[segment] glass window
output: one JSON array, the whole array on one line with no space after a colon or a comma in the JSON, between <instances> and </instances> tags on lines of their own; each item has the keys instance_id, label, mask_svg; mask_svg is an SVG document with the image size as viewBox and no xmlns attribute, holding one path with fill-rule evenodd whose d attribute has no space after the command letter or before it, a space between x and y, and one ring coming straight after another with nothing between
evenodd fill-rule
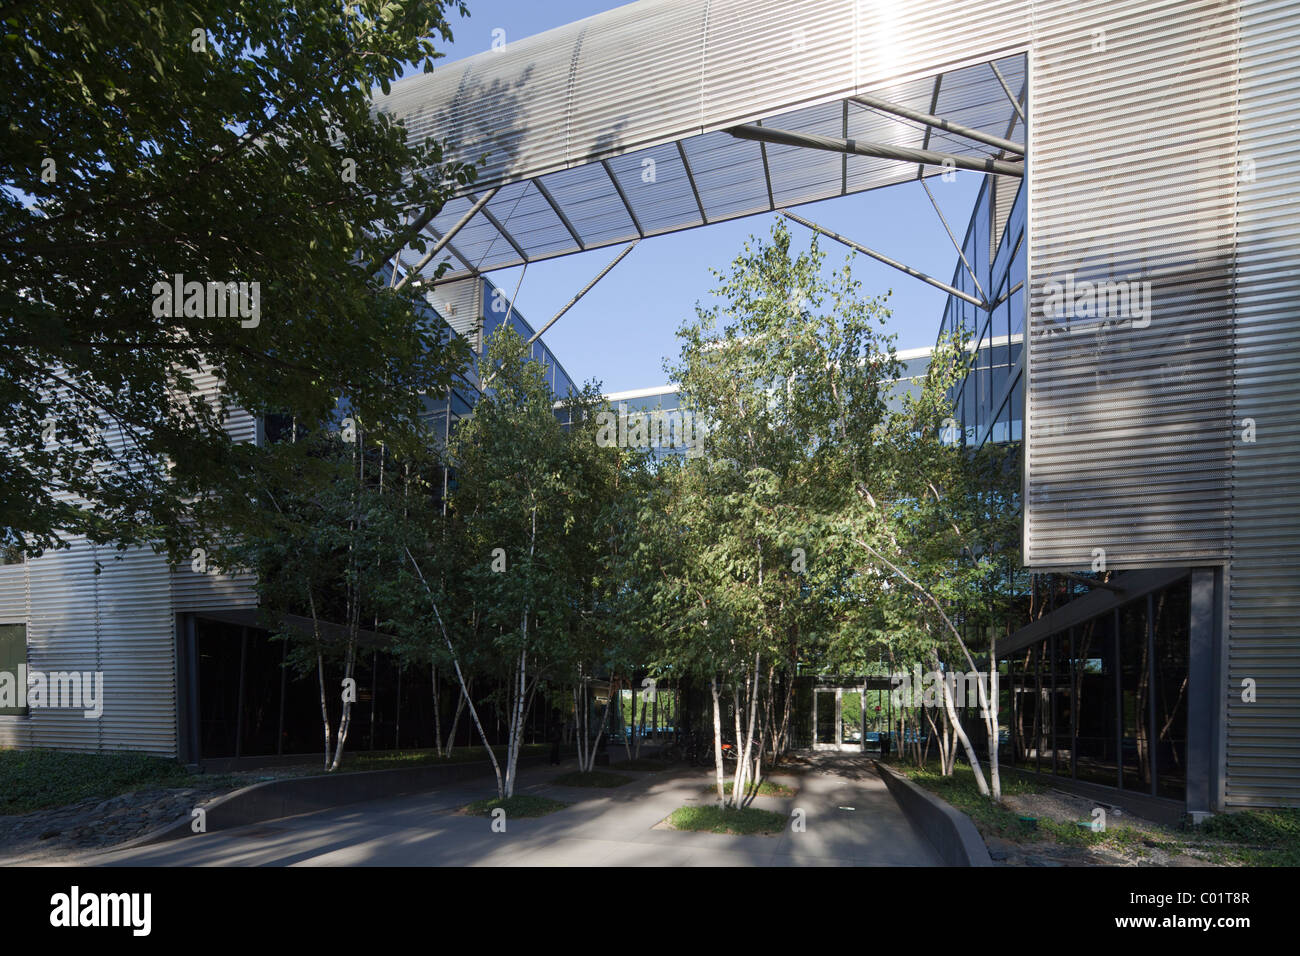
<instances>
[{"instance_id":1,"label":"glass window","mask_svg":"<svg viewBox=\"0 0 1300 956\"><path fill-rule=\"evenodd\" d=\"M1054 730L1054 741L1053 749L1055 774L1065 776L1073 776L1073 751L1072 672L1071 638L1069 632L1056 635L1054 640L1053 679L1051 685L1052 715L1051 724Z\"/></svg>"},{"instance_id":2,"label":"glass window","mask_svg":"<svg viewBox=\"0 0 1300 956\"><path fill-rule=\"evenodd\" d=\"M28 712L27 708L17 706L20 695L19 679L27 662L26 631L26 624L0 624L0 703L13 705L0 707L0 716L25 716Z\"/></svg>"},{"instance_id":3,"label":"glass window","mask_svg":"<svg viewBox=\"0 0 1300 956\"><path fill-rule=\"evenodd\" d=\"M1013 337L1021 335L1024 331L1025 309L1024 288L1023 286L1011 295L1009 299L1009 311L1010 333ZM1013 269L1013 283L1022 281L1025 277L1023 266L1023 245L1022 251L1016 255L1018 268Z\"/></svg>"},{"instance_id":4,"label":"glass window","mask_svg":"<svg viewBox=\"0 0 1300 956\"><path fill-rule=\"evenodd\" d=\"M1114 787L1118 781L1117 744L1118 735L1116 698L1117 672L1116 649L1113 630L1113 615L1106 614L1080 625L1073 631L1073 717L1075 725L1075 774L1077 778Z\"/></svg>"},{"instance_id":5,"label":"glass window","mask_svg":"<svg viewBox=\"0 0 1300 956\"><path fill-rule=\"evenodd\" d=\"M1036 677L1034 673L1035 661L1035 648L1030 647L1019 653L1012 661L1013 701L1012 729L1014 762L1018 765L1030 769L1035 769L1036 761L1035 738L1037 733L1035 719Z\"/></svg>"},{"instance_id":6,"label":"glass window","mask_svg":"<svg viewBox=\"0 0 1300 956\"><path fill-rule=\"evenodd\" d=\"M1157 792L1160 796L1180 800L1185 799L1188 700L1187 695L1189 662L1190 586L1185 582L1152 596L1152 608L1154 627L1154 661L1155 667L1154 690L1156 711L1155 742Z\"/></svg>"},{"instance_id":7,"label":"glass window","mask_svg":"<svg viewBox=\"0 0 1300 956\"><path fill-rule=\"evenodd\" d=\"M1142 599L1127 605L1120 610L1120 651L1122 682L1122 702L1123 736L1122 740L1123 788L1142 792L1151 792L1150 711L1150 660L1148 650L1146 600Z\"/></svg>"}]
</instances>

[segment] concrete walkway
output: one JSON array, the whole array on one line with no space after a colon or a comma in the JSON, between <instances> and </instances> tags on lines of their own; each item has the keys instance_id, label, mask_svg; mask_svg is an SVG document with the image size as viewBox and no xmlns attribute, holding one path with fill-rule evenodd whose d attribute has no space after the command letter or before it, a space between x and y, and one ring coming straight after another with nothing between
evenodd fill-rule
<instances>
[{"instance_id":1,"label":"concrete walkway","mask_svg":"<svg viewBox=\"0 0 1300 956\"><path fill-rule=\"evenodd\" d=\"M732 836L655 828L674 809L689 804L708 805L714 798L703 791L711 781L710 771L699 769L650 773L627 771L635 782L614 789L568 788L551 785L550 780L573 765L522 770L517 792L541 795L573 804L543 818L508 820L506 833L492 832L489 818L457 815L456 808L494 793L492 781L478 780L424 794L348 806L252 826L189 837L165 844L84 856L61 862L91 865L184 866L386 865L391 866L502 865L509 866L940 865L928 841L914 831L866 758L820 753L803 776L777 776L776 781L798 789L792 798L759 797L753 805L789 816L795 808L804 810L805 830L770 836Z\"/></svg>"}]
</instances>

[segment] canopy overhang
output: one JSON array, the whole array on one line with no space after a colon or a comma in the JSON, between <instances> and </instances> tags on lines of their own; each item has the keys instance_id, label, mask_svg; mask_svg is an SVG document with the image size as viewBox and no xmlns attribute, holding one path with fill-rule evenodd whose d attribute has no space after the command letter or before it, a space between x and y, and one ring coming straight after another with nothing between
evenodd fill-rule
<instances>
[{"instance_id":1,"label":"canopy overhang","mask_svg":"<svg viewBox=\"0 0 1300 956\"><path fill-rule=\"evenodd\" d=\"M1014 23L1019 4L964 2L944 5L943 18L961 21L960 28L905 20L892 5L838 0L797 3L769 0L643 0L401 81L375 107L404 123L413 139L446 141L449 160L483 161L477 181L447 204L424 230L430 243L443 243L432 259L408 251L402 263L419 283L448 261L443 281L890 185L964 166L1011 178L1022 156L992 143L1025 141L1020 103L1026 95L1026 23ZM844 151L808 144L818 139L859 147ZM769 127L789 135L755 136L754 127ZM942 125L921 121L917 115L943 119Z\"/></svg>"}]
</instances>

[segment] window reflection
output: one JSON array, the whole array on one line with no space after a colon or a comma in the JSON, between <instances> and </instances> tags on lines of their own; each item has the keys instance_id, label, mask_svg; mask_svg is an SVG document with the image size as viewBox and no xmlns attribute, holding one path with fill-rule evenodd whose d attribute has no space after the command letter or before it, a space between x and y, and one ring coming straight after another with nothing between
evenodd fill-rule
<instances>
[{"instance_id":1,"label":"window reflection","mask_svg":"<svg viewBox=\"0 0 1300 956\"><path fill-rule=\"evenodd\" d=\"M999 662L1007 681L1005 700L1008 741L1006 759L1024 769L1180 800L1184 798L1186 781L1187 694L1190 621L1190 585L1187 579L1040 641Z\"/></svg>"}]
</instances>

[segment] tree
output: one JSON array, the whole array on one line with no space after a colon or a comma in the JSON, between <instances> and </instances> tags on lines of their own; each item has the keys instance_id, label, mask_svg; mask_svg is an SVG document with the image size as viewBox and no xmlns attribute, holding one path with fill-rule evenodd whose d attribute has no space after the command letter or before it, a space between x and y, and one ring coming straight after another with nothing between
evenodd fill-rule
<instances>
[{"instance_id":1,"label":"tree","mask_svg":"<svg viewBox=\"0 0 1300 956\"><path fill-rule=\"evenodd\" d=\"M833 512L837 447L868 440L884 414L883 383L895 361L881 327L887 314L881 300L863 300L847 265L828 280L821 275L822 255L815 241L808 252L792 255L788 230L778 221L769 242L750 240L716 290L723 304L698 311L696 320L683 325L681 361L671 371L694 410L709 422L707 460L686 461L674 474L672 521L687 531L666 531L664 540L690 542L664 565L673 602L694 605L676 631L688 644L675 643L675 653L707 673L713 700L715 758L720 801L739 805L760 781L764 735L774 737L788 722L791 682L802 642L816 631L820 614L835 604L834 580L828 577L826 559L828 514ZM735 746L739 752L729 800L723 782L720 675L730 675ZM785 714L778 719L772 697L778 675L786 677Z\"/></svg>"},{"instance_id":2,"label":"tree","mask_svg":"<svg viewBox=\"0 0 1300 956\"><path fill-rule=\"evenodd\" d=\"M0 78L6 90L0 167L0 405L5 453L0 456L0 546L34 555L76 534L121 545L157 541L177 555L205 535L191 500L244 460L222 428L225 408L291 413L310 432L333 418L340 393L374 436L396 451L420 444L420 392L441 390L456 363L449 334L422 317L418 295L374 281L374 271L406 246L457 187L472 180L472 168L443 162L441 144L408 142L405 129L371 110L371 89L388 85L411 61L432 69L435 39L450 40L449 11L466 12L460 0L258 2L254 0L184 0L159 6L138 0L74 0L9 8Z\"/></svg>"},{"instance_id":3,"label":"tree","mask_svg":"<svg viewBox=\"0 0 1300 956\"><path fill-rule=\"evenodd\" d=\"M483 394L470 417L460 422L447 452L457 478L446 518L417 515L399 549L408 557L405 577L393 576L393 590L416 596L401 614L405 629L443 646L496 772L499 798L513 797L518 759L534 697L545 680L578 673L575 701L581 718L590 678L608 663L602 644L609 619L608 579L601 570L610 510L618 492L619 454L596 444L593 410L599 402L599 390L591 384L569 402L567 430L559 420L543 366L529 359L527 345L510 327L502 327L487 343ZM506 713L506 754L502 763L492 751L468 687L470 673L499 681L505 689L501 702Z\"/></svg>"},{"instance_id":4,"label":"tree","mask_svg":"<svg viewBox=\"0 0 1300 956\"><path fill-rule=\"evenodd\" d=\"M888 313L882 298L864 298L849 261L827 277L816 240L807 253L793 254L784 224L775 225L769 242L751 239L717 290L722 303L682 328L682 360L672 371L689 402L710 421L708 460L687 461L666 473L668 499L650 537L660 577L658 611L668 661L711 682L715 747L721 745L723 675L730 675L735 744L740 751L731 801L741 802L741 788L760 779L762 764L748 765L764 744L754 734L776 736L788 718L790 682L797 662L862 669L912 660L951 674L953 660L978 670L963 628L984 628L979 612L994 596L993 580L1015 548L1014 508L1007 454L994 448L971 453L945 438L950 390L970 365L964 343L942 343L915 395L901 383L891 340L882 329ZM943 726L962 742L982 787L980 764L957 711L950 684L942 682ZM993 786L996 794L996 688L987 674L977 693L994 755ZM777 718L773 689L785 677L785 717ZM720 759L716 760L719 798L726 803ZM762 721L755 717L765 693Z\"/></svg>"},{"instance_id":5,"label":"tree","mask_svg":"<svg viewBox=\"0 0 1300 956\"><path fill-rule=\"evenodd\" d=\"M393 533L401 524L412 499L422 504L428 499L428 473L434 466L426 456L398 463L379 446L367 443L364 430L350 434L321 432L274 444L258 455L253 485L204 502L239 532L225 535L211 558L223 570L252 572L262 615L270 631L290 643L286 662L302 675L314 670L318 679L326 771L338 770L343 758L356 696L356 671L362 622L378 621L388 614L386 585L403 556L394 546ZM327 684L326 666L341 668L342 684L337 690ZM332 721L332 704L339 700L337 725ZM297 617L309 620L309 629L291 622Z\"/></svg>"}]
</instances>

